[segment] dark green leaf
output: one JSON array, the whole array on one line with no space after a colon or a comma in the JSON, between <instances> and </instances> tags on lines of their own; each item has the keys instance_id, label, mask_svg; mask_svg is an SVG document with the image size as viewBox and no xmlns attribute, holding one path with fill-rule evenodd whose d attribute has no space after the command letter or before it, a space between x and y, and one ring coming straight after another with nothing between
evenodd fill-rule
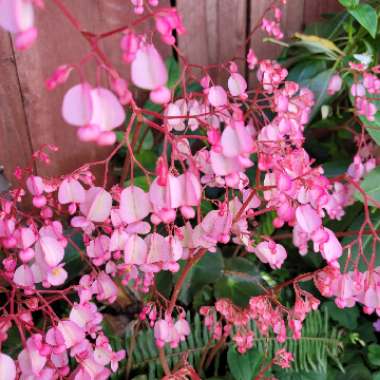
<instances>
[{"instance_id":1,"label":"dark green leaf","mask_svg":"<svg viewBox=\"0 0 380 380\"><path fill-rule=\"evenodd\" d=\"M329 69L321 72L315 76L300 83L301 85L306 87L311 90L314 94L315 98L315 103L311 115L311 117L315 116L321 109L322 105L327 104L330 97L327 93L327 89L330 78L333 72Z\"/></svg>"},{"instance_id":2,"label":"dark green leaf","mask_svg":"<svg viewBox=\"0 0 380 380\"><path fill-rule=\"evenodd\" d=\"M148 191L149 189L149 184L148 184L146 176L142 175L144 176L138 176L134 178L133 184L138 187L142 188L144 191ZM129 180L125 182L124 186L126 187L131 185L133 181Z\"/></svg>"},{"instance_id":3,"label":"dark green leaf","mask_svg":"<svg viewBox=\"0 0 380 380\"><path fill-rule=\"evenodd\" d=\"M368 359L371 364L375 366L380 366L380 345L376 344L371 344L368 348Z\"/></svg>"},{"instance_id":4,"label":"dark green leaf","mask_svg":"<svg viewBox=\"0 0 380 380\"><path fill-rule=\"evenodd\" d=\"M179 64L176 59L172 56L168 58L167 58L165 62L168 72L168 78L167 87L169 88L173 88L176 84L178 81L180 77L180 68Z\"/></svg>"},{"instance_id":5,"label":"dark green leaf","mask_svg":"<svg viewBox=\"0 0 380 380\"><path fill-rule=\"evenodd\" d=\"M373 38L376 38L377 26L377 22L378 22L376 10L368 4L360 4L355 7L349 9L350 14L368 31Z\"/></svg>"},{"instance_id":6,"label":"dark green leaf","mask_svg":"<svg viewBox=\"0 0 380 380\"><path fill-rule=\"evenodd\" d=\"M333 301L329 301L323 304L323 308L327 308L329 317L338 322L341 326L346 328L352 330L356 329L358 324L358 320L360 313L357 307L339 309Z\"/></svg>"},{"instance_id":7,"label":"dark green leaf","mask_svg":"<svg viewBox=\"0 0 380 380\"><path fill-rule=\"evenodd\" d=\"M221 277L223 270L224 264L222 255L219 251L215 253L208 252L198 263L193 266L187 275L183 286L182 287L179 298L182 302L186 304L190 303L192 299L196 292L200 290L204 285L214 283ZM181 271L175 274L175 281L180 275Z\"/></svg>"},{"instance_id":8,"label":"dark green leaf","mask_svg":"<svg viewBox=\"0 0 380 380\"><path fill-rule=\"evenodd\" d=\"M281 371L276 371L276 377L280 380L325 380L327 379L327 375L326 373L314 372L308 372L302 371L298 372L292 371L287 371L279 370Z\"/></svg>"},{"instance_id":9,"label":"dark green leaf","mask_svg":"<svg viewBox=\"0 0 380 380\"><path fill-rule=\"evenodd\" d=\"M225 260L225 269L223 275L215 285L215 294L216 298L230 298L236 305L243 306L247 306L250 297L258 295L263 292L263 287L261 284L262 280L258 268L253 263L246 259L238 257Z\"/></svg>"},{"instance_id":10,"label":"dark green leaf","mask_svg":"<svg viewBox=\"0 0 380 380\"><path fill-rule=\"evenodd\" d=\"M235 348L231 346L228 351L227 356L228 365L231 372L235 379L236 380L250 380L255 378L259 374L261 365L264 359L264 353L256 349L252 349L243 354L238 353Z\"/></svg>"}]
</instances>

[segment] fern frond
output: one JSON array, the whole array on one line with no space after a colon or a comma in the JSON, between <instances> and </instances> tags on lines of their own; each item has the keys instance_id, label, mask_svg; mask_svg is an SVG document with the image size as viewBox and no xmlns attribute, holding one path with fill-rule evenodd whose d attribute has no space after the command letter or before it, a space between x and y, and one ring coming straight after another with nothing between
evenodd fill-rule
<instances>
[{"instance_id":1,"label":"fern frond","mask_svg":"<svg viewBox=\"0 0 380 380\"><path fill-rule=\"evenodd\" d=\"M290 335L284 344L279 344L274 336L262 336L253 321L250 328L255 332L254 347L267 354L269 359L273 357L278 349L283 348L292 353L295 359L292 366L292 371L299 372L326 372L328 358L332 359L339 365L339 355L343 349L342 332L329 325L329 319L326 311L317 311L310 314L304 322L301 339L295 341ZM204 352L213 348L218 341L213 340L210 333L202 322L200 317L197 313L193 319L187 318L192 328L192 332L186 342L182 342L178 348L164 347L169 366L173 366L186 355L189 362L194 368L199 368ZM140 331L135 337L136 343L134 350L127 354L132 355L132 369L149 369L149 380L159 379L162 375L162 370L159 359L159 353L155 345L153 329ZM132 337L127 335L127 345ZM226 343L225 348L231 343Z\"/></svg>"}]
</instances>

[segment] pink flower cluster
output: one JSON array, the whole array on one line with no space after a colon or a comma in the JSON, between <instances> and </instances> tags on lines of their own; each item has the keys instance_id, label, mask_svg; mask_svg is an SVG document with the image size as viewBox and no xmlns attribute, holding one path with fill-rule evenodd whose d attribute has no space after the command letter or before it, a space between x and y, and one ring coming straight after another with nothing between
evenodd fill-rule
<instances>
[{"instance_id":1,"label":"pink flower cluster","mask_svg":"<svg viewBox=\"0 0 380 380\"><path fill-rule=\"evenodd\" d=\"M279 343L283 343L288 339L285 321L286 319L288 327L293 334L292 339L300 339L301 335L302 324L308 313L318 308L320 302L314 296L294 285L296 300L293 308L289 309L283 306L279 303L273 303L265 296L257 296L250 299L248 307L241 309L237 307L228 299L221 299L216 302L214 307L202 306L199 313L204 316L204 324L213 335L213 339L219 340L223 337L231 337L239 352L243 353L253 347L255 336L250 326L254 323L262 336L266 336L272 331Z\"/></svg>"}]
</instances>

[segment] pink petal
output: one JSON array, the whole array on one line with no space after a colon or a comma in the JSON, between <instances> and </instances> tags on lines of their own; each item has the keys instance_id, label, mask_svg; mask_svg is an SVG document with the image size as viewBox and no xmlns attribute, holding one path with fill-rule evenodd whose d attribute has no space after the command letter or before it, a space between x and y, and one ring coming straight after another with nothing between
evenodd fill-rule
<instances>
[{"instance_id":1,"label":"pink petal","mask_svg":"<svg viewBox=\"0 0 380 380\"><path fill-rule=\"evenodd\" d=\"M20 265L16 270L13 277L13 281L18 285L24 287L28 287L33 285L34 283L34 277L32 272L29 266L27 265Z\"/></svg>"},{"instance_id":2,"label":"pink petal","mask_svg":"<svg viewBox=\"0 0 380 380\"><path fill-rule=\"evenodd\" d=\"M33 6L31 1L19 0L0 0L0 26L10 32L15 33L26 30L33 27L34 21L34 13Z\"/></svg>"},{"instance_id":3,"label":"pink petal","mask_svg":"<svg viewBox=\"0 0 380 380\"><path fill-rule=\"evenodd\" d=\"M55 267L61 262L64 256L64 249L60 243L55 239L51 237L41 237L37 243L35 247L36 251L36 254L42 254L45 263L51 267Z\"/></svg>"},{"instance_id":4,"label":"pink petal","mask_svg":"<svg viewBox=\"0 0 380 380\"><path fill-rule=\"evenodd\" d=\"M139 48L136 54L136 56L131 65L131 78L133 83L138 87L148 90L154 90L165 85L168 79L167 69L160 55L156 49L152 44L148 44Z\"/></svg>"},{"instance_id":5,"label":"pink petal","mask_svg":"<svg viewBox=\"0 0 380 380\"><path fill-rule=\"evenodd\" d=\"M169 245L167 241L163 236L157 233L153 233L147 236L145 240L148 246L148 254L146 262L147 264L151 264L161 262L165 262L169 260Z\"/></svg>"},{"instance_id":6,"label":"pink petal","mask_svg":"<svg viewBox=\"0 0 380 380\"><path fill-rule=\"evenodd\" d=\"M91 86L87 83L82 83L75 86L68 90L64 97L63 101L62 110L62 115L65 121L69 124L76 126L83 126L89 124L93 111L93 107L91 93Z\"/></svg>"},{"instance_id":7,"label":"pink petal","mask_svg":"<svg viewBox=\"0 0 380 380\"><path fill-rule=\"evenodd\" d=\"M213 107L218 107L226 105L228 101L227 94L223 88L224 87L218 86L213 86L209 88L208 99L211 105L215 106Z\"/></svg>"},{"instance_id":8,"label":"pink petal","mask_svg":"<svg viewBox=\"0 0 380 380\"><path fill-rule=\"evenodd\" d=\"M14 360L9 356L5 354L1 353L0 354L0 379L15 380L16 378L16 366Z\"/></svg>"},{"instance_id":9,"label":"pink petal","mask_svg":"<svg viewBox=\"0 0 380 380\"><path fill-rule=\"evenodd\" d=\"M148 194L144 192L141 188L134 186L129 186L122 191L120 198L120 214L124 222L130 224L139 221L143 219L149 214L151 210L151 206Z\"/></svg>"},{"instance_id":10,"label":"pink petal","mask_svg":"<svg viewBox=\"0 0 380 380\"><path fill-rule=\"evenodd\" d=\"M125 246L124 253L124 259L126 264L137 265L141 265L145 263L148 249L146 243L142 238L137 235L130 235Z\"/></svg>"},{"instance_id":11,"label":"pink petal","mask_svg":"<svg viewBox=\"0 0 380 380\"><path fill-rule=\"evenodd\" d=\"M232 158L227 157L222 154L211 151L210 154L211 163L212 169L215 174L219 176L222 176L234 173L240 172L242 169L242 167L238 159L234 157Z\"/></svg>"},{"instance_id":12,"label":"pink petal","mask_svg":"<svg viewBox=\"0 0 380 380\"><path fill-rule=\"evenodd\" d=\"M119 126L124 122L125 118L125 112L118 99L112 92L104 88L99 87L91 90L91 96L93 111L91 119L90 124L96 125L103 131L109 131Z\"/></svg>"},{"instance_id":13,"label":"pink petal","mask_svg":"<svg viewBox=\"0 0 380 380\"><path fill-rule=\"evenodd\" d=\"M85 337L85 334L83 329L79 327L76 323L73 322L68 320L64 320L59 322L57 328L62 335L64 339L66 348L70 348L83 341Z\"/></svg>"},{"instance_id":14,"label":"pink petal","mask_svg":"<svg viewBox=\"0 0 380 380\"><path fill-rule=\"evenodd\" d=\"M298 223L302 230L308 233L311 233L315 231L322 225L322 222L321 218L315 210L308 204L306 205L299 206L296 210L296 218Z\"/></svg>"},{"instance_id":15,"label":"pink petal","mask_svg":"<svg viewBox=\"0 0 380 380\"><path fill-rule=\"evenodd\" d=\"M85 191L83 187L80 182L74 179L70 178L64 179L59 187L58 194L58 200L60 204L79 203L84 202L85 198Z\"/></svg>"},{"instance_id":16,"label":"pink petal","mask_svg":"<svg viewBox=\"0 0 380 380\"><path fill-rule=\"evenodd\" d=\"M64 284L68 276L68 274L65 269L60 266L55 267L51 269L51 270L47 275L47 281L53 286L58 286Z\"/></svg>"},{"instance_id":17,"label":"pink petal","mask_svg":"<svg viewBox=\"0 0 380 380\"><path fill-rule=\"evenodd\" d=\"M232 73L228 80L228 87L230 92L232 96L238 96L244 94L247 88L247 84L246 81L242 75L238 73Z\"/></svg>"},{"instance_id":18,"label":"pink petal","mask_svg":"<svg viewBox=\"0 0 380 380\"><path fill-rule=\"evenodd\" d=\"M86 193L86 198L84 203L81 203L80 208L81 212L86 216L88 220L95 222L103 222L109 217L112 205L112 197L107 191L100 187L91 187Z\"/></svg>"}]
</instances>

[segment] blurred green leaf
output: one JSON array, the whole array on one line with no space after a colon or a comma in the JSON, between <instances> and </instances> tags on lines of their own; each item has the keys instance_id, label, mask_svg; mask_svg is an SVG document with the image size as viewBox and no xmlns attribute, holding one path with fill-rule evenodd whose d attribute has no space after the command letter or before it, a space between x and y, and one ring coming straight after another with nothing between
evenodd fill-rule
<instances>
[{"instance_id":1,"label":"blurred green leaf","mask_svg":"<svg viewBox=\"0 0 380 380\"><path fill-rule=\"evenodd\" d=\"M372 38L376 38L377 28L378 19L376 11L371 5L367 4L358 4L357 6L348 9L349 13L369 32Z\"/></svg>"},{"instance_id":2,"label":"blurred green leaf","mask_svg":"<svg viewBox=\"0 0 380 380\"><path fill-rule=\"evenodd\" d=\"M195 294L205 285L215 283L222 275L224 264L222 255L220 251L214 253L208 252L192 267L187 275L179 296L179 300L184 303L187 304L191 302ZM182 270L175 274L174 279L176 282L182 272Z\"/></svg>"},{"instance_id":3,"label":"blurred green leaf","mask_svg":"<svg viewBox=\"0 0 380 380\"><path fill-rule=\"evenodd\" d=\"M371 364L378 367L380 366L380 345L376 344L371 344L368 348L368 359Z\"/></svg>"},{"instance_id":4,"label":"blurred green leaf","mask_svg":"<svg viewBox=\"0 0 380 380\"><path fill-rule=\"evenodd\" d=\"M360 2L360 0L339 0L340 4L347 8L354 8L358 6Z\"/></svg>"},{"instance_id":5,"label":"blurred green leaf","mask_svg":"<svg viewBox=\"0 0 380 380\"><path fill-rule=\"evenodd\" d=\"M256 349L252 349L243 354L238 353L234 347L230 345L227 355L227 360L229 368L235 380L250 380L255 378L259 374L261 366L264 360L264 353Z\"/></svg>"},{"instance_id":6,"label":"blurred green leaf","mask_svg":"<svg viewBox=\"0 0 380 380\"><path fill-rule=\"evenodd\" d=\"M168 78L167 87L169 88L173 88L176 84L178 81L180 77L180 66L176 59L172 56L168 58L167 58L165 62L168 72Z\"/></svg>"},{"instance_id":7,"label":"blurred green leaf","mask_svg":"<svg viewBox=\"0 0 380 380\"><path fill-rule=\"evenodd\" d=\"M300 83L303 86L305 86L313 92L315 97L315 103L311 115L312 119L320 110L322 105L328 104L331 97L327 93L328 84L331 76L333 73L332 69L328 69L321 72L315 76Z\"/></svg>"},{"instance_id":8,"label":"blurred green leaf","mask_svg":"<svg viewBox=\"0 0 380 380\"><path fill-rule=\"evenodd\" d=\"M331 301L328 301L323 304L322 308L327 308L329 317L340 324L341 326L346 328L352 330L356 329L358 325L358 320L360 313L357 307L347 308L341 309L336 306L335 302Z\"/></svg>"}]
</instances>

